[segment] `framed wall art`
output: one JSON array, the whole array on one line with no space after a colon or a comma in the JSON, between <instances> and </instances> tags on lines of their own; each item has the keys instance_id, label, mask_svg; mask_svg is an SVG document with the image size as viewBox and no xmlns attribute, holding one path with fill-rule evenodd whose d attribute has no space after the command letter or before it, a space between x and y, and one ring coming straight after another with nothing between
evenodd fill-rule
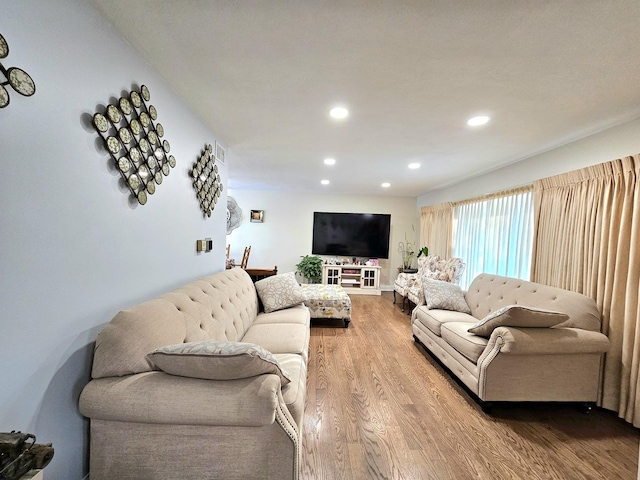
<instances>
[{"instance_id":1,"label":"framed wall art","mask_svg":"<svg viewBox=\"0 0 640 480\"><path fill-rule=\"evenodd\" d=\"M216 140L215 149L215 157L217 161L221 164L225 164L226 158L225 159L226 154L225 150L222 145L218 142Z\"/></svg>"},{"instance_id":2,"label":"framed wall art","mask_svg":"<svg viewBox=\"0 0 640 480\"><path fill-rule=\"evenodd\" d=\"M262 210L251 210L250 215L250 222L257 223L263 223L264 221L264 211Z\"/></svg>"}]
</instances>

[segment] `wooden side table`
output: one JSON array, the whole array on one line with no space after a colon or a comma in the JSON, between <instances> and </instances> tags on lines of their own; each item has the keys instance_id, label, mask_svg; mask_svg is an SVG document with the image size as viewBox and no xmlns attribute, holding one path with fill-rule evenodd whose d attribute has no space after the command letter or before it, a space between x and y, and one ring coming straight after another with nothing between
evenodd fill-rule
<instances>
[{"instance_id":1,"label":"wooden side table","mask_svg":"<svg viewBox=\"0 0 640 480\"><path fill-rule=\"evenodd\" d=\"M254 282L270 276L277 275L277 265L272 269L263 269L249 268L245 268L245 270L250 276Z\"/></svg>"}]
</instances>

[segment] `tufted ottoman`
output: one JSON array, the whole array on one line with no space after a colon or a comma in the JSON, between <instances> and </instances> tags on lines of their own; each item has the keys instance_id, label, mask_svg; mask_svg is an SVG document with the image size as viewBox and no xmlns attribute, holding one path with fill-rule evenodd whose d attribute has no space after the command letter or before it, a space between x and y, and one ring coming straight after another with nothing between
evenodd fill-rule
<instances>
[{"instance_id":1,"label":"tufted ottoman","mask_svg":"<svg viewBox=\"0 0 640 480\"><path fill-rule=\"evenodd\" d=\"M304 304L309 308L311 319L315 318L320 319L324 318L341 319L344 321L344 327L347 328L351 320L351 300L343 288L338 285L310 284L302 284L301 286L308 299Z\"/></svg>"}]
</instances>

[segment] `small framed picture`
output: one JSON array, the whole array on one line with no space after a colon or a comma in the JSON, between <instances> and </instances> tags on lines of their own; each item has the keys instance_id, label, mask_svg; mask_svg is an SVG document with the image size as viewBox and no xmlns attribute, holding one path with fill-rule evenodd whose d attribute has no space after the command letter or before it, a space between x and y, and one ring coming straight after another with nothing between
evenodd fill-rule
<instances>
[{"instance_id":1,"label":"small framed picture","mask_svg":"<svg viewBox=\"0 0 640 480\"><path fill-rule=\"evenodd\" d=\"M369 260L372 266L379 266L379 259L373 259L373 258Z\"/></svg>"},{"instance_id":2,"label":"small framed picture","mask_svg":"<svg viewBox=\"0 0 640 480\"><path fill-rule=\"evenodd\" d=\"M264 211L262 210L251 210L250 215L250 222L259 223L263 223L264 219Z\"/></svg>"},{"instance_id":3,"label":"small framed picture","mask_svg":"<svg viewBox=\"0 0 640 480\"><path fill-rule=\"evenodd\" d=\"M215 151L215 155L216 161L217 161L222 164L225 164L225 151L221 144L220 143L216 141Z\"/></svg>"}]
</instances>

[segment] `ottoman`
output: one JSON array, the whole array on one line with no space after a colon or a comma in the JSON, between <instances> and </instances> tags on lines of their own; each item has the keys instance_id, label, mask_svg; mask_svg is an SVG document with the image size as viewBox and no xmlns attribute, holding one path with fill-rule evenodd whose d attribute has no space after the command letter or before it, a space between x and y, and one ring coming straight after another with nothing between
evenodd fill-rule
<instances>
[{"instance_id":1,"label":"ottoman","mask_svg":"<svg viewBox=\"0 0 640 480\"><path fill-rule=\"evenodd\" d=\"M351 300L343 288L338 285L310 284L302 284L301 286L308 300L304 302L310 311L310 318L321 319L325 318L340 319L344 320L344 327L347 328L351 320Z\"/></svg>"}]
</instances>

